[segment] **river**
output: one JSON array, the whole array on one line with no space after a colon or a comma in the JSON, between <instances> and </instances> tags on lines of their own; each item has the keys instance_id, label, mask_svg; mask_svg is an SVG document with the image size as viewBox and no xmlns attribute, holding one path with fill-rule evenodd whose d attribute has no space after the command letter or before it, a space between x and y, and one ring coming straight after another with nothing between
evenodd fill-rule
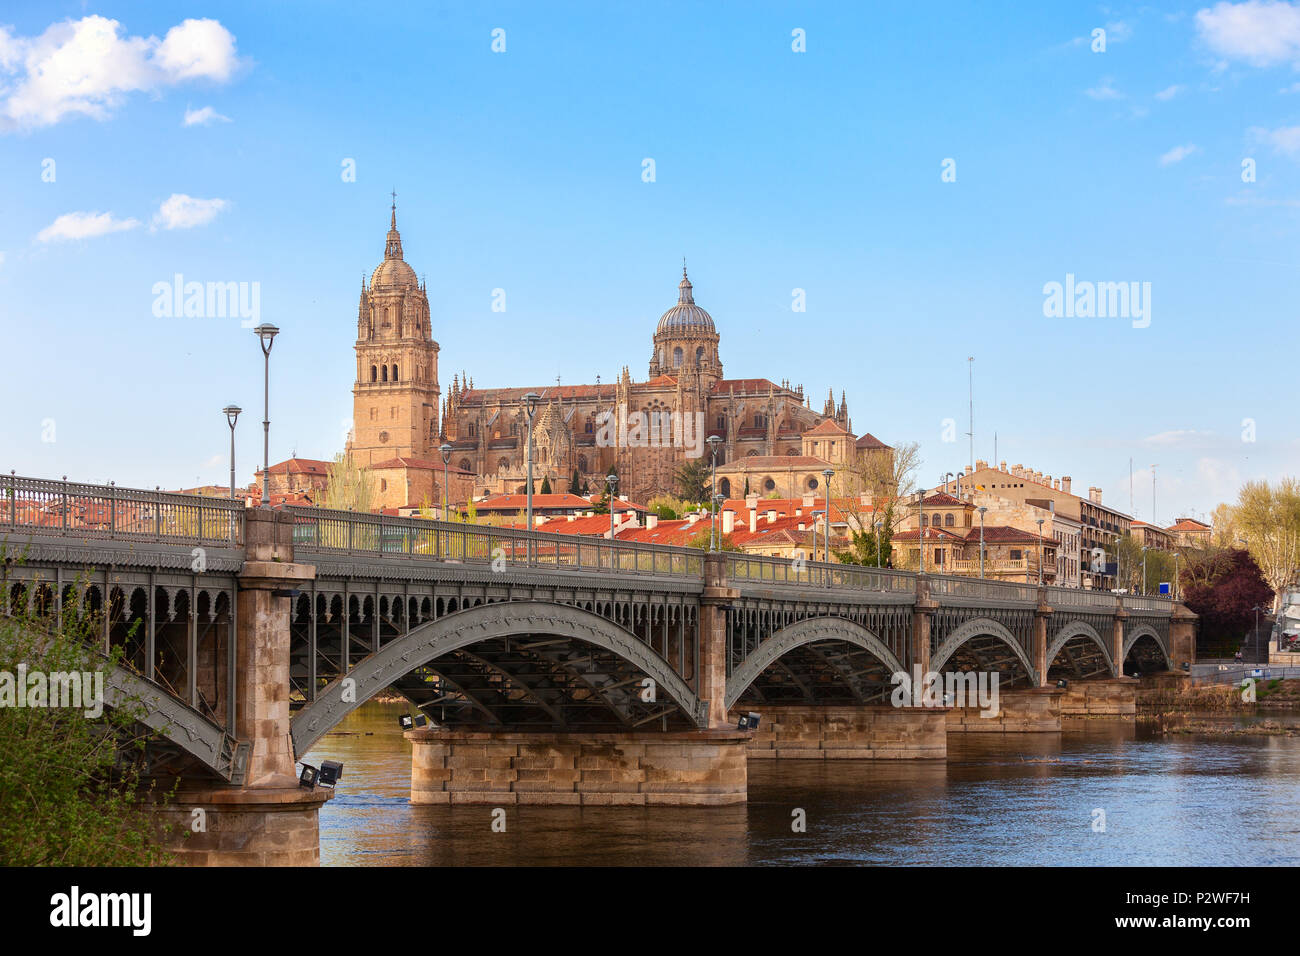
<instances>
[{"instance_id":1,"label":"river","mask_svg":"<svg viewBox=\"0 0 1300 956\"><path fill-rule=\"evenodd\" d=\"M750 761L748 804L718 808L639 808L507 807L505 833L492 832L492 807L411 807L409 799L410 749L397 722L406 705L371 703L357 710L306 759L339 759L346 767L336 794L321 810L321 863L327 866L565 865L691 866L835 863L909 865L1300 865L1300 737L1158 735L1143 724L1090 721L1059 735L950 735L948 761ZM791 829L799 809L807 820L805 833Z\"/></svg>"}]
</instances>

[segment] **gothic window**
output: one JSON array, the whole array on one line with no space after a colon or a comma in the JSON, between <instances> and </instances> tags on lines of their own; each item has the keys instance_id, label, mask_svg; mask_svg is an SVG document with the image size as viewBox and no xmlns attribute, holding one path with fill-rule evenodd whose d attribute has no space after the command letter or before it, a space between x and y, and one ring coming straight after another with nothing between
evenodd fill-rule
<instances>
[{"instance_id":1,"label":"gothic window","mask_svg":"<svg viewBox=\"0 0 1300 956\"><path fill-rule=\"evenodd\" d=\"M719 493L728 498L731 498L731 492L730 483L728 478L721 478L718 483Z\"/></svg>"},{"instance_id":2,"label":"gothic window","mask_svg":"<svg viewBox=\"0 0 1300 956\"><path fill-rule=\"evenodd\" d=\"M372 365L370 368L370 382L376 382L378 375L378 371L376 366Z\"/></svg>"},{"instance_id":3,"label":"gothic window","mask_svg":"<svg viewBox=\"0 0 1300 956\"><path fill-rule=\"evenodd\" d=\"M588 470L588 462L585 456L579 456L577 466L580 473L586 473Z\"/></svg>"},{"instance_id":4,"label":"gothic window","mask_svg":"<svg viewBox=\"0 0 1300 956\"><path fill-rule=\"evenodd\" d=\"M594 424L592 418L589 416L585 423L585 433L589 434L593 433Z\"/></svg>"},{"instance_id":5,"label":"gothic window","mask_svg":"<svg viewBox=\"0 0 1300 956\"><path fill-rule=\"evenodd\" d=\"M696 351L695 362L697 367L703 365L704 351L704 347L699 347Z\"/></svg>"},{"instance_id":6,"label":"gothic window","mask_svg":"<svg viewBox=\"0 0 1300 956\"><path fill-rule=\"evenodd\" d=\"M398 371L398 366L395 362L392 367L392 381L396 382L399 380Z\"/></svg>"},{"instance_id":7,"label":"gothic window","mask_svg":"<svg viewBox=\"0 0 1300 956\"><path fill-rule=\"evenodd\" d=\"M388 367L386 364L382 366L382 381L387 383L388 379Z\"/></svg>"},{"instance_id":8,"label":"gothic window","mask_svg":"<svg viewBox=\"0 0 1300 956\"><path fill-rule=\"evenodd\" d=\"M681 347L675 347L673 355L673 366L679 368L683 365L683 351Z\"/></svg>"},{"instance_id":9,"label":"gothic window","mask_svg":"<svg viewBox=\"0 0 1300 956\"><path fill-rule=\"evenodd\" d=\"M756 413L754 417L754 427L758 428L767 427L767 416L762 413Z\"/></svg>"},{"instance_id":10,"label":"gothic window","mask_svg":"<svg viewBox=\"0 0 1300 956\"><path fill-rule=\"evenodd\" d=\"M462 472L471 472L471 464L468 458L459 460L458 467Z\"/></svg>"},{"instance_id":11,"label":"gothic window","mask_svg":"<svg viewBox=\"0 0 1300 956\"><path fill-rule=\"evenodd\" d=\"M726 419L725 415L718 415L716 421L716 428L720 430L725 430L726 426Z\"/></svg>"},{"instance_id":12,"label":"gothic window","mask_svg":"<svg viewBox=\"0 0 1300 956\"><path fill-rule=\"evenodd\" d=\"M477 436L477 423L473 422L467 423L467 436L472 438Z\"/></svg>"},{"instance_id":13,"label":"gothic window","mask_svg":"<svg viewBox=\"0 0 1300 956\"><path fill-rule=\"evenodd\" d=\"M387 483L386 479L380 479L380 488L381 492L387 490Z\"/></svg>"},{"instance_id":14,"label":"gothic window","mask_svg":"<svg viewBox=\"0 0 1300 956\"><path fill-rule=\"evenodd\" d=\"M954 516L951 512L945 515L945 527L954 527Z\"/></svg>"}]
</instances>

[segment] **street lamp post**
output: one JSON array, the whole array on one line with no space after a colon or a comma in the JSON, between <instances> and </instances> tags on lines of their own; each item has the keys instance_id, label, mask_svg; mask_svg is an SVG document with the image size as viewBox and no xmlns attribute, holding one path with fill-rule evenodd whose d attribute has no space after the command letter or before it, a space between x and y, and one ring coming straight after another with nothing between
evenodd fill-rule
<instances>
[{"instance_id":1,"label":"street lamp post","mask_svg":"<svg viewBox=\"0 0 1300 956\"><path fill-rule=\"evenodd\" d=\"M924 500L924 489L920 489L918 493L918 530L919 552L919 574L923 575L925 571L924 537L925 531Z\"/></svg>"},{"instance_id":2,"label":"street lamp post","mask_svg":"<svg viewBox=\"0 0 1300 956\"><path fill-rule=\"evenodd\" d=\"M537 404L541 397L536 393L530 392L524 396L527 418L527 442L526 457L527 469L526 508L527 530L533 531L533 445L532 441L533 423Z\"/></svg>"},{"instance_id":3,"label":"street lamp post","mask_svg":"<svg viewBox=\"0 0 1300 956\"><path fill-rule=\"evenodd\" d=\"M717 508L716 499L717 495L716 486L716 457L718 446L723 440L719 435L710 435L706 440L710 447L711 461L711 488L710 492L711 512L710 541L709 550L716 551L716 526Z\"/></svg>"},{"instance_id":4,"label":"street lamp post","mask_svg":"<svg viewBox=\"0 0 1300 956\"><path fill-rule=\"evenodd\" d=\"M235 499L236 468L235 463L235 430L237 419L242 410L239 406L232 404L225 407L222 411L226 415L230 431L230 499Z\"/></svg>"},{"instance_id":5,"label":"street lamp post","mask_svg":"<svg viewBox=\"0 0 1300 956\"><path fill-rule=\"evenodd\" d=\"M1035 520L1038 526L1038 585L1041 589L1043 581L1043 556L1042 527L1045 519L1040 518Z\"/></svg>"},{"instance_id":6,"label":"street lamp post","mask_svg":"<svg viewBox=\"0 0 1300 956\"><path fill-rule=\"evenodd\" d=\"M613 551L612 544L615 538L615 492L618 481L618 475L612 472L606 478L609 489L610 530L611 550L611 571L613 568Z\"/></svg>"},{"instance_id":7,"label":"street lamp post","mask_svg":"<svg viewBox=\"0 0 1300 956\"><path fill-rule=\"evenodd\" d=\"M442 512L441 518L444 522L448 520L448 485L449 477L448 472L450 455L452 451L452 445L445 443L438 448L444 465L444 474Z\"/></svg>"},{"instance_id":8,"label":"street lamp post","mask_svg":"<svg viewBox=\"0 0 1300 956\"><path fill-rule=\"evenodd\" d=\"M978 510L980 515L980 551L979 555L980 561L980 576L982 580L985 576L985 555L984 532L984 517L987 510L987 506L980 506Z\"/></svg>"},{"instance_id":9,"label":"street lamp post","mask_svg":"<svg viewBox=\"0 0 1300 956\"><path fill-rule=\"evenodd\" d=\"M1147 583L1147 553L1148 547L1144 545L1142 548L1143 572L1141 584L1141 594L1145 595Z\"/></svg>"},{"instance_id":10,"label":"street lamp post","mask_svg":"<svg viewBox=\"0 0 1300 956\"><path fill-rule=\"evenodd\" d=\"M1175 563L1175 573L1173 585L1174 597L1174 601L1178 600L1179 594L1179 561L1181 557L1180 552L1174 551Z\"/></svg>"},{"instance_id":11,"label":"street lamp post","mask_svg":"<svg viewBox=\"0 0 1300 956\"><path fill-rule=\"evenodd\" d=\"M881 522L878 518L874 523L876 535L877 567L881 569Z\"/></svg>"},{"instance_id":12,"label":"street lamp post","mask_svg":"<svg viewBox=\"0 0 1300 956\"><path fill-rule=\"evenodd\" d=\"M269 507L270 500L269 495L269 356L275 337L280 330L272 324L264 323L253 329L259 338L259 342L264 355L264 461L261 503L261 507Z\"/></svg>"},{"instance_id":13,"label":"street lamp post","mask_svg":"<svg viewBox=\"0 0 1300 956\"><path fill-rule=\"evenodd\" d=\"M825 559L828 564L831 560L830 543L831 509L831 481L834 471L829 467L822 472L826 482L825 549Z\"/></svg>"}]
</instances>

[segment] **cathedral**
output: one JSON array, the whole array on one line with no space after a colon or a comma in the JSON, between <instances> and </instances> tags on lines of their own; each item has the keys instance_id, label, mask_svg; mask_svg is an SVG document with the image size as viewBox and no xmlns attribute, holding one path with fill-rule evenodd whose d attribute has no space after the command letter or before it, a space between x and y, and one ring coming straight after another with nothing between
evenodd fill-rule
<instances>
[{"instance_id":1,"label":"cathedral","mask_svg":"<svg viewBox=\"0 0 1300 956\"><path fill-rule=\"evenodd\" d=\"M394 204L383 260L362 286L358 315L353 433L349 446L361 466L407 469L406 488L414 486L409 471L442 469L440 445L451 445L451 467L471 478L474 494L521 491L526 481L527 393L538 394L533 430L535 487L546 477L552 491L602 491L611 468L619 475L618 493L642 503L657 495L674 492L674 473L689 460L711 462L705 436L719 436L718 461L721 493L740 495L742 482L758 493L815 492L822 467L843 465L861 450L886 447L870 436L854 437L843 394L838 405L831 394L820 412L812 410L802 388L761 378L726 378L719 348L720 338L712 316L696 303L684 263L675 303L658 319L646 381L634 381L626 365L614 382L564 386L477 388L471 376L457 373L442 400L438 375L438 344L433 340L427 292L403 257ZM649 441L620 424L640 412L644 421L677 422L676 431L652 429ZM576 470L579 487L570 488Z\"/></svg>"}]
</instances>

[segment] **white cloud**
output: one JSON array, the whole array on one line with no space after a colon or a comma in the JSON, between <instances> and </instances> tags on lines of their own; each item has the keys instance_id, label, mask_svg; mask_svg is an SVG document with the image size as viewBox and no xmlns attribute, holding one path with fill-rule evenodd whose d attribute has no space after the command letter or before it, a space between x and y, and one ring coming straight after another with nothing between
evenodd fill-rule
<instances>
[{"instance_id":1,"label":"white cloud","mask_svg":"<svg viewBox=\"0 0 1300 956\"><path fill-rule=\"evenodd\" d=\"M1206 457L1197 461L1197 472L1201 488L1210 497L1221 500L1230 500L1235 498L1242 483L1239 469L1225 460Z\"/></svg>"},{"instance_id":2,"label":"white cloud","mask_svg":"<svg viewBox=\"0 0 1300 956\"><path fill-rule=\"evenodd\" d=\"M132 217L124 220L115 219L111 213L85 212L72 212L57 217L53 223L39 232L36 237L37 241L44 242L92 238L116 232L130 230L140 226L140 222Z\"/></svg>"},{"instance_id":3,"label":"white cloud","mask_svg":"<svg viewBox=\"0 0 1300 956\"><path fill-rule=\"evenodd\" d=\"M131 92L148 92L189 80L227 81L238 65L234 38L218 21L189 19L170 29L164 38L123 35L120 22L95 15L53 24L37 37L18 37L0 26L0 131L44 127L78 114L104 120Z\"/></svg>"},{"instance_id":4,"label":"white cloud","mask_svg":"<svg viewBox=\"0 0 1300 956\"><path fill-rule=\"evenodd\" d=\"M162 202L152 221L151 229L182 229L205 225L213 220L229 204L224 199L199 199L183 194L174 194Z\"/></svg>"},{"instance_id":5,"label":"white cloud","mask_svg":"<svg viewBox=\"0 0 1300 956\"><path fill-rule=\"evenodd\" d=\"M1187 144L1174 147L1160 157L1159 162L1162 166L1172 165L1181 161L1199 150L1197 146L1193 144Z\"/></svg>"},{"instance_id":6,"label":"white cloud","mask_svg":"<svg viewBox=\"0 0 1300 956\"><path fill-rule=\"evenodd\" d=\"M209 105L196 110L187 107L182 126L207 125L213 122L231 122L230 118L218 113Z\"/></svg>"},{"instance_id":7,"label":"white cloud","mask_svg":"<svg viewBox=\"0 0 1300 956\"><path fill-rule=\"evenodd\" d=\"M1117 21L1105 24L1107 43L1124 42L1130 38L1132 34L1132 29L1130 24L1124 21Z\"/></svg>"},{"instance_id":8,"label":"white cloud","mask_svg":"<svg viewBox=\"0 0 1300 956\"><path fill-rule=\"evenodd\" d=\"M1086 95L1096 100L1115 100L1123 98L1123 94L1114 88L1112 79L1105 76L1097 87L1085 90Z\"/></svg>"},{"instance_id":9,"label":"white cloud","mask_svg":"<svg viewBox=\"0 0 1300 956\"><path fill-rule=\"evenodd\" d=\"M1272 146L1276 151L1295 158L1300 158L1300 125L1291 127L1282 127L1272 130L1256 127L1252 127L1250 131L1258 140Z\"/></svg>"},{"instance_id":10,"label":"white cloud","mask_svg":"<svg viewBox=\"0 0 1300 956\"><path fill-rule=\"evenodd\" d=\"M1176 84L1168 87L1156 93L1155 98L1161 101L1167 101L1172 99L1180 93L1184 88L1183 86Z\"/></svg>"},{"instance_id":11,"label":"white cloud","mask_svg":"<svg viewBox=\"0 0 1300 956\"><path fill-rule=\"evenodd\" d=\"M1242 3L1233 3L1222 0L1211 8L1199 10L1196 16L1197 29L1202 39L1212 51L1228 59L1243 60L1258 67L1300 61L1300 5L1274 0L1248 0Z\"/></svg>"},{"instance_id":12,"label":"white cloud","mask_svg":"<svg viewBox=\"0 0 1300 956\"><path fill-rule=\"evenodd\" d=\"M1185 429L1175 429L1148 436L1143 440L1146 444L1163 445L1170 445L1183 444L1211 437L1213 432L1203 430Z\"/></svg>"}]
</instances>

